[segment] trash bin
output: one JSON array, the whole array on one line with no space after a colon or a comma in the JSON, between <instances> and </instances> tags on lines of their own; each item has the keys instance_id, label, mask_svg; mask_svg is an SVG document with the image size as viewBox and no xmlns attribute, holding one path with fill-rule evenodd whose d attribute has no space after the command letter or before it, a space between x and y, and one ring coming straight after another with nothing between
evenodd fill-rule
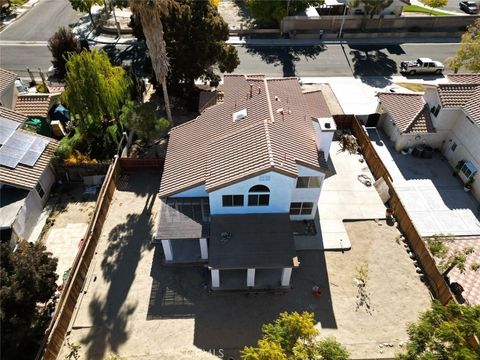
<instances>
[{"instance_id":1,"label":"trash bin","mask_svg":"<svg viewBox=\"0 0 480 360\"><path fill-rule=\"evenodd\" d=\"M423 158L427 158L429 159L433 157L433 152L434 152L433 148L427 145L423 148L422 156Z\"/></svg>"}]
</instances>

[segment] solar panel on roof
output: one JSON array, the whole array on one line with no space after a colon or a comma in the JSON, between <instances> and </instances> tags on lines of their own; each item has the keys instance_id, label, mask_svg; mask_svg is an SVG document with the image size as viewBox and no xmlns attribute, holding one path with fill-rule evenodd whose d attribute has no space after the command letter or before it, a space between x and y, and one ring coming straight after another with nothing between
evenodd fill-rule
<instances>
[{"instance_id":1,"label":"solar panel on roof","mask_svg":"<svg viewBox=\"0 0 480 360\"><path fill-rule=\"evenodd\" d=\"M0 117L0 145L3 145L6 141L14 132L17 129L20 124L17 122L7 119L3 117Z\"/></svg>"},{"instance_id":2,"label":"solar panel on roof","mask_svg":"<svg viewBox=\"0 0 480 360\"><path fill-rule=\"evenodd\" d=\"M19 132L15 131L5 142L0 148L0 164L11 168L15 168L34 142L36 138L34 136Z\"/></svg>"},{"instance_id":3,"label":"solar panel on roof","mask_svg":"<svg viewBox=\"0 0 480 360\"><path fill-rule=\"evenodd\" d=\"M38 159L41 155L48 144L48 140L46 140L39 138L35 138L34 142L33 142L28 150L25 154L20 160L20 163L30 166L34 166Z\"/></svg>"}]
</instances>

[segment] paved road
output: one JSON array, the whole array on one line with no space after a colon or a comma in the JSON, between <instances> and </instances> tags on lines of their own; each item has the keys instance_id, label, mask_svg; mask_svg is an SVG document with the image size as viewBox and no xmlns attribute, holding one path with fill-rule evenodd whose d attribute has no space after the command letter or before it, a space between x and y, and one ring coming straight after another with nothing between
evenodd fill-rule
<instances>
[{"instance_id":1,"label":"paved road","mask_svg":"<svg viewBox=\"0 0 480 360\"><path fill-rule=\"evenodd\" d=\"M291 47L277 46L273 47L263 46L245 46L237 47L241 63L235 72L240 73L264 73L269 76L291 76L312 77L335 76L373 76L388 77L398 73L400 61L425 56L430 56L437 60L443 61L447 58L455 54L458 44L408 44L381 46L362 45L331 45L317 46L308 46ZM51 56L44 42L21 44L0 42L1 60L1 66L17 73L24 78L28 75L25 70L27 66L33 69L40 68L45 71L50 65ZM119 57L125 58L138 55L131 47L117 47L120 52ZM122 54L123 49L129 49Z\"/></svg>"},{"instance_id":2,"label":"paved road","mask_svg":"<svg viewBox=\"0 0 480 360\"><path fill-rule=\"evenodd\" d=\"M459 44L402 44L400 45L375 46L369 45L325 45L325 47L257 47L251 46L237 47L241 63L235 72L244 73L264 73L269 76L296 76L307 77L330 76L378 76L387 77L398 73L399 65L402 60L428 56L440 61L454 55Z\"/></svg>"},{"instance_id":3,"label":"paved road","mask_svg":"<svg viewBox=\"0 0 480 360\"><path fill-rule=\"evenodd\" d=\"M0 40L44 41L48 40L60 26L67 26L76 24L82 15L82 14L73 10L68 0L41 0L23 16L13 23L0 33Z\"/></svg>"}]
</instances>

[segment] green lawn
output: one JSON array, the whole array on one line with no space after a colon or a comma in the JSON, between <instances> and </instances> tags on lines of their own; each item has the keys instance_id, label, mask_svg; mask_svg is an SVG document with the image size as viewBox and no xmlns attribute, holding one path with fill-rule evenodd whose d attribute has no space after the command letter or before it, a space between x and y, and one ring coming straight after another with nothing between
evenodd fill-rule
<instances>
[{"instance_id":1,"label":"green lawn","mask_svg":"<svg viewBox=\"0 0 480 360\"><path fill-rule=\"evenodd\" d=\"M11 0L10 2L12 6L20 6L26 3L29 0Z\"/></svg>"},{"instance_id":2,"label":"green lawn","mask_svg":"<svg viewBox=\"0 0 480 360\"><path fill-rule=\"evenodd\" d=\"M451 16L450 14L435 10L426 9L426 8L416 5L408 5L403 7L403 12L415 12L424 13L429 15L431 14L435 16Z\"/></svg>"}]
</instances>

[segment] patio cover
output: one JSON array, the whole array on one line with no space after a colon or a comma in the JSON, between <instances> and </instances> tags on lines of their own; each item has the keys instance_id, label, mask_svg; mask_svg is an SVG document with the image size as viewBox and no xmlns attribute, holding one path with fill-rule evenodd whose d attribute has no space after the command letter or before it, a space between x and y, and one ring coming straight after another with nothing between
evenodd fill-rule
<instances>
[{"instance_id":1,"label":"patio cover","mask_svg":"<svg viewBox=\"0 0 480 360\"><path fill-rule=\"evenodd\" d=\"M169 199L161 199L160 208L158 215L156 232L155 236L155 240L198 239L208 237L210 212L209 211L209 202L208 198L171 198Z\"/></svg>"},{"instance_id":2,"label":"patio cover","mask_svg":"<svg viewBox=\"0 0 480 360\"><path fill-rule=\"evenodd\" d=\"M211 221L209 247L209 265L215 269L278 268L293 267L296 254L289 214L244 214L242 215L213 215ZM230 233L229 239L225 238L221 233Z\"/></svg>"}]
</instances>

